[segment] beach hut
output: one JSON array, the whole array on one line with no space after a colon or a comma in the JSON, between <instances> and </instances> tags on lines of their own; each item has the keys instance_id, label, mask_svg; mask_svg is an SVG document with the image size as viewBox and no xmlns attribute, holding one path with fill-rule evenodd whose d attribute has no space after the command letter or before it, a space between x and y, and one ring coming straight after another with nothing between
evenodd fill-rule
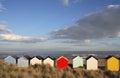
<instances>
[{"instance_id":1,"label":"beach hut","mask_svg":"<svg viewBox=\"0 0 120 78\"><path fill-rule=\"evenodd\" d=\"M33 65L38 64L42 64L43 58L40 56L35 56L30 60L30 64Z\"/></svg>"},{"instance_id":2,"label":"beach hut","mask_svg":"<svg viewBox=\"0 0 120 78\"><path fill-rule=\"evenodd\" d=\"M52 58L50 56L46 57L43 61L43 64L48 64L53 67L54 67L54 58Z\"/></svg>"},{"instance_id":3,"label":"beach hut","mask_svg":"<svg viewBox=\"0 0 120 78\"><path fill-rule=\"evenodd\" d=\"M98 68L98 59L97 58L93 56L90 56L86 58L86 69L89 70L97 70Z\"/></svg>"},{"instance_id":4,"label":"beach hut","mask_svg":"<svg viewBox=\"0 0 120 78\"><path fill-rule=\"evenodd\" d=\"M119 59L117 57L113 56L108 56L106 59L106 64L107 70L114 71L119 71L119 65L120 67L119 63Z\"/></svg>"},{"instance_id":5,"label":"beach hut","mask_svg":"<svg viewBox=\"0 0 120 78\"><path fill-rule=\"evenodd\" d=\"M59 69L66 69L64 68L68 67L68 63L69 61L66 57L62 56L60 56L56 61L56 67Z\"/></svg>"},{"instance_id":6,"label":"beach hut","mask_svg":"<svg viewBox=\"0 0 120 78\"><path fill-rule=\"evenodd\" d=\"M77 57L73 58L73 68L76 68L83 67L83 58L79 56L75 56Z\"/></svg>"},{"instance_id":7,"label":"beach hut","mask_svg":"<svg viewBox=\"0 0 120 78\"><path fill-rule=\"evenodd\" d=\"M9 64L17 64L17 61L18 57L16 56L6 56L8 57L4 58L4 61Z\"/></svg>"},{"instance_id":8,"label":"beach hut","mask_svg":"<svg viewBox=\"0 0 120 78\"><path fill-rule=\"evenodd\" d=\"M18 62L17 63L18 67L28 67L30 63L30 59L32 59L28 56L23 56L18 58Z\"/></svg>"}]
</instances>

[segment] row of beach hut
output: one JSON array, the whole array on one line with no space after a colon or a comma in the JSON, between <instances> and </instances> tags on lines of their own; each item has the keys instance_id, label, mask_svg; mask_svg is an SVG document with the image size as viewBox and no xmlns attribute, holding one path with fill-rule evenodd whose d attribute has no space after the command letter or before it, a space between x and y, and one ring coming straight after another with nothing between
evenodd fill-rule
<instances>
[{"instance_id":1,"label":"row of beach hut","mask_svg":"<svg viewBox=\"0 0 120 78\"><path fill-rule=\"evenodd\" d=\"M68 67L69 63L70 65L70 61L67 57L61 56L57 58L57 59L49 57L49 56L43 59L43 58L39 56L35 56L31 58L32 57L27 56L23 56L18 58L19 57L13 56L6 56L8 57L4 58L4 61L10 64L17 64L18 67L28 67L29 65L42 64L48 64L53 67L57 67L59 69L63 69L67 67ZM97 58L94 56L90 56L85 59L82 58L84 57L77 56L72 59L72 63L71 63L73 68L78 68L82 67L82 68L84 67L88 70L98 70L99 66L99 64L101 61ZM119 71L120 67L120 61L117 57L113 56L110 56L105 59L102 59L105 61L101 63L105 64L103 65L107 70L114 71ZM101 66L102 68L102 65Z\"/></svg>"}]
</instances>

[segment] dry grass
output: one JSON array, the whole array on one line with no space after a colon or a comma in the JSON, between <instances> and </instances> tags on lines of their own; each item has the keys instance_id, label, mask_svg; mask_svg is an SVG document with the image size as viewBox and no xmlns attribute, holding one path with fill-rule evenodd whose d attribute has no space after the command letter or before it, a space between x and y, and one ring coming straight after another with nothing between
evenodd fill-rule
<instances>
[{"instance_id":1,"label":"dry grass","mask_svg":"<svg viewBox=\"0 0 120 78\"><path fill-rule=\"evenodd\" d=\"M0 61L0 78L119 78L119 72L104 71L102 70L92 71L92 70L90 71L80 68L73 69L69 67L63 70L59 70L55 68L48 65L38 65L30 66L26 68L22 68L18 67L15 65L10 64L10 65L4 62L5 61Z\"/></svg>"}]
</instances>

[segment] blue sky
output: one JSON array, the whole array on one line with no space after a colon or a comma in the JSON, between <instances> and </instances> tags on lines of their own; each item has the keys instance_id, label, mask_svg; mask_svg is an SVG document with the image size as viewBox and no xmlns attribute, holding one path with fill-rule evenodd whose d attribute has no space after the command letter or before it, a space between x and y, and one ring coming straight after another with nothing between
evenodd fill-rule
<instances>
[{"instance_id":1,"label":"blue sky","mask_svg":"<svg viewBox=\"0 0 120 78\"><path fill-rule=\"evenodd\" d=\"M120 25L119 20L120 14L120 1L118 0L0 0L0 48L0 52L12 52L33 51L50 51L48 52L55 51L83 51L91 50L93 51L98 50L102 51L111 50L116 50L116 51L120 50L119 48L120 44L120 38L119 40L120 34Z\"/></svg>"}]
</instances>

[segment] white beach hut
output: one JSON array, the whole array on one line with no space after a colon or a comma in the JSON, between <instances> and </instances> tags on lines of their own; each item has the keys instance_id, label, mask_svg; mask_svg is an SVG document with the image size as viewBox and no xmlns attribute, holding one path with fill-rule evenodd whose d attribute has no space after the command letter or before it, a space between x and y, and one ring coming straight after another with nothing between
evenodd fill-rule
<instances>
[{"instance_id":1,"label":"white beach hut","mask_svg":"<svg viewBox=\"0 0 120 78\"><path fill-rule=\"evenodd\" d=\"M30 64L33 65L38 64L42 64L43 58L40 56L35 56L30 60Z\"/></svg>"},{"instance_id":2,"label":"white beach hut","mask_svg":"<svg viewBox=\"0 0 120 78\"><path fill-rule=\"evenodd\" d=\"M77 57L73 58L73 68L76 68L83 67L83 58L79 56L75 56Z\"/></svg>"},{"instance_id":3,"label":"white beach hut","mask_svg":"<svg viewBox=\"0 0 120 78\"><path fill-rule=\"evenodd\" d=\"M29 62L30 58L29 56L23 56L18 58L18 62L17 63L18 67L28 67L29 65L30 60Z\"/></svg>"},{"instance_id":4,"label":"white beach hut","mask_svg":"<svg viewBox=\"0 0 120 78\"><path fill-rule=\"evenodd\" d=\"M98 59L97 58L93 56L90 56L86 58L86 69L89 70L97 70L98 68Z\"/></svg>"},{"instance_id":5,"label":"white beach hut","mask_svg":"<svg viewBox=\"0 0 120 78\"><path fill-rule=\"evenodd\" d=\"M54 59L48 56L49 57L47 57L43 60L43 64L48 64L53 67L54 67Z\"/></svg>"}]
</instances>

